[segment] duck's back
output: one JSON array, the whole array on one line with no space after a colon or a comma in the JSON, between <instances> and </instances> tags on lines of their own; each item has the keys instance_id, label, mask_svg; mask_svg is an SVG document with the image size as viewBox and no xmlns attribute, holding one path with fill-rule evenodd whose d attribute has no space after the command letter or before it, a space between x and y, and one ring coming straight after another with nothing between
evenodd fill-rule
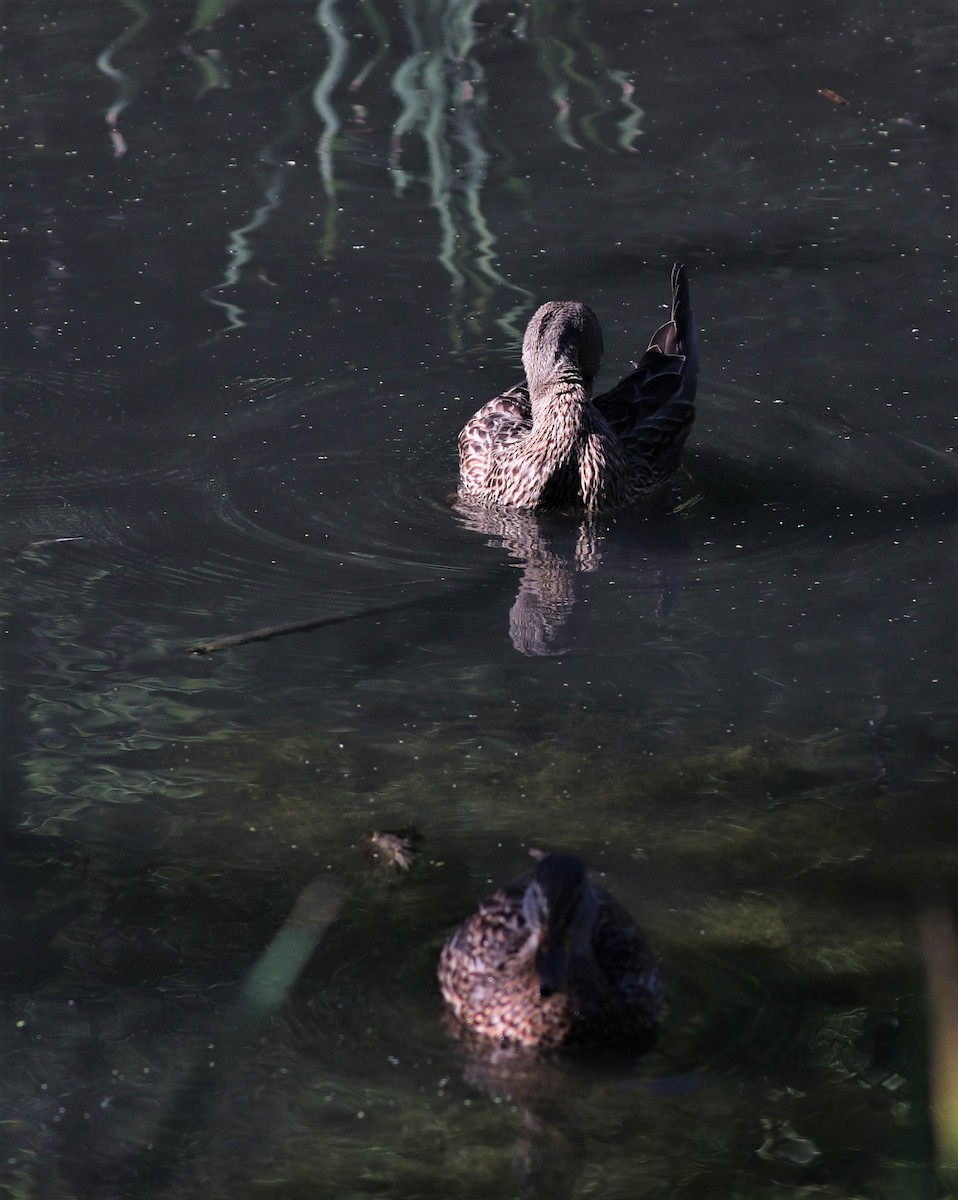
<instances>
[{"instance_id":1,"label":"duck's back","mask_svg":"<svg viewBox=\"0 0 958 1200\"><path fill-rule=\"evenodd\" d=\"M458 441L460 460L460 494L466 499L470 493L484 493L495 464L497 450L516 444L529 435L532 427L532 418L528 390L525 384L520 384L499 395L487 403L474 414L460 432Z\"/></svg>"},{"instance_id":2,"label":"duck's back","mask_svg":"<svg viewBox=\"0 0 958 1200\"><path fill-rule=\"evenodd\" d=\"M438 977L444 998L455 1015L464 1025L485 1036L534 1043L537 1039L530 1021L529 996L538 989L534 966L534 948L529 945L530 931L523 912L523 897L530 874L498 890L481 903L477 911L457 928L445 944L440 958Z\"/></svg>"}]
</instances>

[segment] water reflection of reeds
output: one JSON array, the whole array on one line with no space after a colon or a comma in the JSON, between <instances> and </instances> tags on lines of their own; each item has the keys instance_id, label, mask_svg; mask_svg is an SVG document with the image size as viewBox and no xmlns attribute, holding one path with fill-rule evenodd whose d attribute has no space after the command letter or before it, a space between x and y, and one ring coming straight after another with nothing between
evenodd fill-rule
<instances>
[{"instance_id":1,"label":"water reflection of reeds","mask_svg":"<svg viewBox=\"0 0 958 1200\"><path fill-rule=\"evenodd\" d=\"M492 133L487 113L500 107L495 76L488 73L483 59L519 52L546 89L553 139L572 150L633 151L643 115L629 73L610 65L604 48L586 35L581 11L560 12L554 3L536 3L518 12L498 13L476 0L408 0L396 9L366 1L320 0L301 30L305 57L312 57L312 80L305 88L281 55L269 60L249 32L257 21L295 37L295 17L243 5L249 25L233 18L229 0L199 0L177 48L200 75L193 99L199 122L214 129L208 102L212 92L261 86L266 77L286 91L285 102L274 86L261 119L249 128L264 130L259 149L249 145L231 158L252 165L261 195L240 220L224 229L225 265L220 278L207 287L205 299L225 312L224 333L248 324L248 312L240 291L244 279L273 276L261 238L267 226L294 219L284 197L290 173L305 160L297 138L315 133L309 155L318 178L311 200L320 227L317 262L330 263L342 256L350 192L370 164L389 180L393 205L427 204L435 223L435 260L449 284L452 344L459 347L483 333L487 318L516 341L533 295L501 264L496 222L488 214L490 195L528 196L528 183L518 167L507 124L502 133ZM170 34L169 16L162 20L146 0L127 0L132 19L96 58L96 66L114 83L115 95L104 116L116 157L143 150L143 132L136 130L132 111L148 79L148 38L161 45Z\"/></svg>"}]
</instances>

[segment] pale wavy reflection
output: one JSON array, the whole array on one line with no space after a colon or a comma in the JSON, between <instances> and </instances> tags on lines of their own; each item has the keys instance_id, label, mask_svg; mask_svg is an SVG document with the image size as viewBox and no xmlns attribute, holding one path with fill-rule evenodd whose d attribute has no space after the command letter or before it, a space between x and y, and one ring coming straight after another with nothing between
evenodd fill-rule
<instances>
[{"instance_id":1,"label":"pale wavy reflection","mask_svg":"<svg viewBox=\"0 0 958 1200\"><path fill-rule=\"evenodd\" d=\"M331 100L333 90L342 79L348 58L348 44L347 35L339 15L337 0L321 0L317 10L317 23L326 35L329 48L329 57L326 65L321 73L312 93L313 104L324 130L317 144L317 159L325 193L331 203L335 198L336 190L333 172L332 147L341 123Z\"/></svg>"},{"instance_id":2,"label":"pale wavy reflection","mask_svg":"<svg viewBox=\"0 0 958 1200\"><path fill-rule=\"evenodd\" d=\"M280 204L283 189L284 173L282 165L272 160L274 168L264 192L264 202L255 210L252 218L246 224L228 232L227 265L222 280L207 291L206 296L210 303L223 309L228 323L215 337L220 336L228 330L240 328L246 324L241 305L217 297L215 293L233 286L240 282L242 270L254 257L248 236L267 223L271 214ZM261 162L271 162L271 155L268 147L261 154Z\"/></svg>"},{"instance_id":3,"label":"pale wavy reflection","mask_svg":"<svg viewBox=\"0 0 958 1200\"><path fill-rule=\"evenodd\" d=\"M495 103L478 50L495 43L488 30L514 43L529 43L555 108L553 130L559 141L572 148L633 151L644 113L634 100L634 83L625 71L610 68L600 47L585 36L578 10L566 17L553 2L533 4L528 11L491 22L478 0L406 0L397 16L367 0L357 4L320 0L311 19L323 38L309 99L320 130L314 148L322 194L317 198L321 216L320 258L328 262L337 256L344 184L357 164L345 127L374 133L378 123L365 124L370 107L382 107L383 87L372 89L379 68L392 57L388 89L395 103L387 117L388 141L369 139L377 164L389 173L395 201L417 204L423 188L438 225L436 258L448 278L452 296L450 321L453 344L460 348L489 314L504 333L517 341L532 293L509 277L498 261L497 238L482 204L492 165L498 164L504 185L521 192L523 179L512 175L510 145L490 146L484 116ZM252 158L269 168L261 199L248 218L226 232L226 264L221 278L204 292L204 298L226 315L217 337L246 325L243 306L232 294L257 255L252 236L270 223L282 203L289 164L278 155L302 106L298 89L287 96L287 110L294 115L277 136L275 115L263 113L269 140ZM210 30L233 6L226 0L198 0L193 19L178 49L199 72L198 102L212 92L230 87L242 54L244 78L265 75L242 46L232 48L232 72L223 49L197 46L192 39ZM114 61L154 18L146 0L121 0L136 18L96 59L98 69L116 83L116 98L105 115L116 158L128 153L119 118L145 84L131 68L123 69ZM615 135L600 133L600 121L613 119ZM358 101L368 87L368 105Z\"/></svg>"},{"instance_id":4,"label":"pale wavy reflection","mask_svg":"<svg viewBox=\"0 0 958 1200\"><path fill-rule=\"evenodd\" d=\"M97 68L117 85L117 97L104 116L113 146L115 157L119 158L126 154L128 146L119 126L119 116L130 104L139 90L139 84L129 75L114 65L113 56L137 36L150 20L149 10L142 0L122 0L124 7L136 14L136 20L95 59Z\"/></svg>"},{"instance_id":5,"label":"pale wavy reflection","mask_svg":"<svg viewBox=\"0 0 958 1200\"><path fill-rule=\"evenodd\" d=\"M481 197L491 156L482 144L478 117L487 104L485 73L472 52L476 41L475 14L478 0L458 0L439 12L426 4L406 4L404 13L413 51L393 75L393 90L403 106L391 132L390 170L396 195L403 195L413 178L403 166L403 139L415 130L426 146L431 206L438 216L440 235L438 259L450 277L454 295L461 301L469 288L468 310L483 311L499 287L520 298L497 322L515 340L522 336L518 318L533 300L530 292L508 280L494 264L496 240L482 212ZM459 160L455 151L457 144L466 152Z\"/></svg>"},{"instance_id":6,"label":"pale wavy reflection","mask_svg":"<svg viewBox=\"0 0 958 1200\"><path fill-rule=\"evenodd\" d=\"M641 132L639 126L644 112L632 100L634 85L624 72L611 69L600 46L587 38L580 27L580 12L575 10L570 18L568 31L558 32L556 28L558 17L556 0L539 0L529 6L528 13L516 21L516 34L534 43L539 69L549 83L549 94L555 106L555 131L561 142L576 150L584 150L583 142L601 148L608 148L597 128L598 121L618 103L626 110L626 116L618 122L619 135L616 142L622 149L633 150L632 143ZM620 95L610 97L600 81L607 78L619 85ZM581 116L578 110L586 105L591 105Z\"/></svg>"}]
</instances>

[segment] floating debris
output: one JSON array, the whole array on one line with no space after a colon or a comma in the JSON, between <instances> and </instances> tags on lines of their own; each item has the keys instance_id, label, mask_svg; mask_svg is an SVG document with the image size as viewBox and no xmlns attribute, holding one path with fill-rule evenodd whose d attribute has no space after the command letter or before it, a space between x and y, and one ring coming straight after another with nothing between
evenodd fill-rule
<instances>
[{"instance_id":1,"label":"floating debris","mask_svg":"<svg viewBox=\"0 0 958 1200\"><path fill-rule=\"evenodd\" d=\"M83 536L51 536L35 539L24 543L17 548L17 553L22 553L59 544L79 541L84 540Z\"/></svg>"},{"instance_id":2,"label":"floating debris","mask_svg":"<svg viewBox=\"0 0 958 1200\"><path fill-rule=\"evenodd\" d=\"M818 88L818 94L835 104L840 106L844 106L848 105L849 101L834 90L826 88Z\"/></svg>"},{"instance_id":3,"label":"floating debris","mask_svg":"<svg viewBox=\"0 0 958 1200\"><path fill-rule=\"evenodd\" d=\"M417 848L422 836L413 827L401 830L391 831L373 831L368 837L368 852L378 867L386 871L408 871L412 866L417 856Z\"/></svg>"},{"instance_id":4,"label":"floating debris","mask_svg":"<svg viewBox=\"0 0 958 1200\"><path fill-rule=\"evenodd\" d=\"M822 1153L810 1139L801 1136L787 1123L776 1123L763 1121L767 1131L763 1145L755 1152L763 1159L783 1162L796 1167L802 1167L810 1165L820 1158Z\"/></svg>"}]
</instances>

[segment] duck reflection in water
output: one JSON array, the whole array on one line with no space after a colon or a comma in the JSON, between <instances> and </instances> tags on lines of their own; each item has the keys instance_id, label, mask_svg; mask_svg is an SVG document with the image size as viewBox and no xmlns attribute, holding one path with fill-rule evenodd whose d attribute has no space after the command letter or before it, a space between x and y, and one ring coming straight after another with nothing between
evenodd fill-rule
<instances>
[{"instance_id":1,"label":"duck reflection in water","mask_svg":"<svg viewBox=\"0 0 958 1200\"><path fill-rule=\"evenodd\" d=\"M693 422L699 354L685 267L672 267L672 318L655 332L637 367L608 392L593 398L592 389L603 351L602 331L592 310L577 301L552 301L534 313L524 334L522 354L526 381L489 401L467 422L459 437L460 476L456 507L466 527L498 539L525 567L509 628L516 648L527 654L557 653L576 598L576 576L596 569L602 561L600 515L634 504L650 512L667 507L667 489ZM563 548L562 541L544 519L549 515L571 515L577 520L571 548Z\"/></svg>"},{"instance_id":2,"label":"duck reflection in water","mask_svg":"<svg viewBox=\"0 0 958 1200\"><path fill-rule=\"evenodd\" d=\"M638 526L619 517L586 514L571 522L561 514L485 509L457 504L458 518L466 528L486 536L490 545L503 547L513 561L521 566L522 574L509 619L509 632L515 650L530 656L561 655L570 648L582 623L576 621L576 608L587 583L610 558L626 567L636 588L653 595L655 611L660 616L668 613L689 551L684 526L655 511L649 503ZM613 524L618 526L610 537Z\"/></svg>"}]
</instances>

